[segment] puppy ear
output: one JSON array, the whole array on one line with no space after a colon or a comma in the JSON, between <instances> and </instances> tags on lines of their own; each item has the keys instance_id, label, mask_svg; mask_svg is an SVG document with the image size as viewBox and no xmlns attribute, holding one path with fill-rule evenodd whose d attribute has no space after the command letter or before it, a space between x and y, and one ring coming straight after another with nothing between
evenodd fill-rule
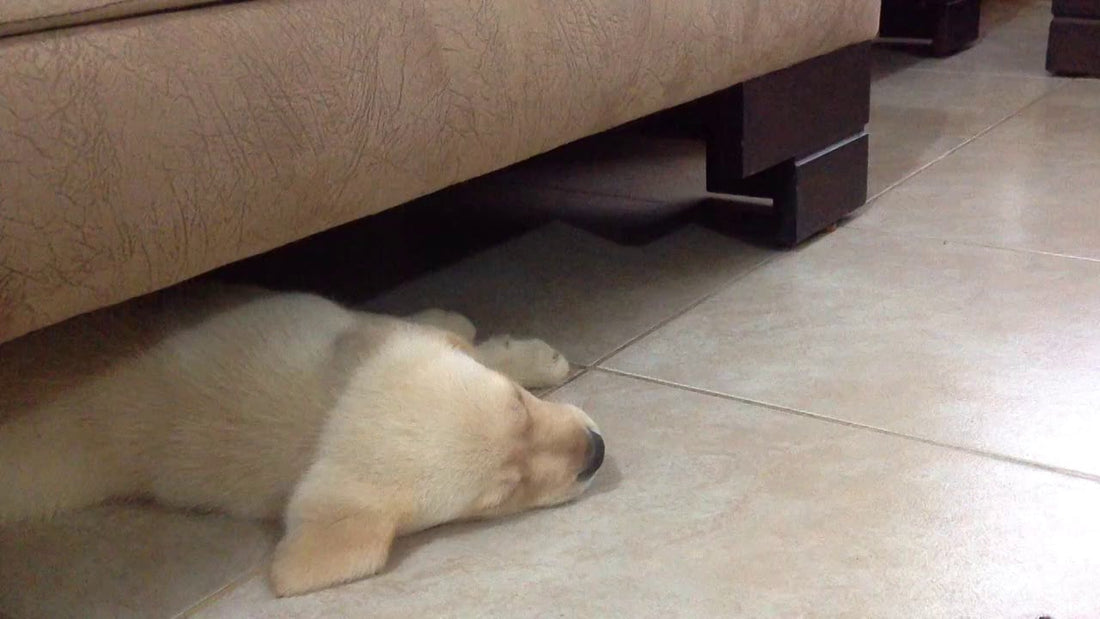
<instances>
[{"instance_id":1,"label":"puppy ear","mask_svg":"<svg viewBox=\"0 0 1100 619\"><path fill-rule=\"evenodd\" d=\"M280 597L298 595L373 575L382 569L386 564L395 533L395 526L392 521L367 511L351 512L333 510L327 517L316 518L327 514L311 514L312 518L295 522L288 530L276 548L271 569L271 580L274 591Z\"/></svg>"},{"instance_id":2,"label":"puppy ear","mask_svg":"<svg viewBox=\"0 0 1100 619\"><path fill-rule=\"evenodd\" d=\"M372 575L384 568L397 528L397 520L394 514L381 509L369 499L382 495L377 489L343 473L322 456L307 472L290 497L286 513L286 532L276 548L271 568L271 585L279 597L301 594Z\"/></svg>"}]
</instances>

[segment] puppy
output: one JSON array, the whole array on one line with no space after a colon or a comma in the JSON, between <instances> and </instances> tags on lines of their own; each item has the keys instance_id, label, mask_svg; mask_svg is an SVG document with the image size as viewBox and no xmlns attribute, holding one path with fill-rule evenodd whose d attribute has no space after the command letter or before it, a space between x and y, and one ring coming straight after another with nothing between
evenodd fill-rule
<instances>
[{"instance_id":1,"label":"puppy","mask_svg":"<svg viewBox=\"0 0 1100 619\"><path fill-rule=\"evenodd\" d=\"M497 337L475 346L473 324L457 314L432 310L405 320L351 310L315 295L220 286L193 286L152 296L82 317L0 346L0 522L40 517L118 497L147 496L169 506L221 511L243 518L283 518L285 532L275 551L269 579L278 596L296 595L374 574L384 567L394 537L455 520L498 516L569 501L584 492L603 459L603 441L594 422L577 407L540 400L524 389L561 383L570 368L563 357L541 341Z\"/></svg>"}]
</instances>

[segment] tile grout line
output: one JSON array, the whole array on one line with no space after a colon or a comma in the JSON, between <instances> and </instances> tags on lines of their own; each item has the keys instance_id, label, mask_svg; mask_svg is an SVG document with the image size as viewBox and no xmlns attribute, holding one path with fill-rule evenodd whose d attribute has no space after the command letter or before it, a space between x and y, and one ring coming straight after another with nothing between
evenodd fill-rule
<instances>
[{"instance_id":1,"label":"tile grout line","mask_svg":"<svg viewBox=\"0 0 1100 619\"><path fill-rule=\"evenodd\" d=\"M698 306L715 296L731 288L738 281L785 254L778 252L764 257L741 273L733 276L729 279L718 284L715 289L705 293L668 316L599 357L589 364L576 366L581 369L575 374L569 377L562 383L543 392L538 396L543 398L548 397L595 369L601 369L602 364L629 347L691 311Z\"/></svg>"},{"instance_id":2,"label":"tile grout line","mask_svg":"<svg viewBox=\"0 0 1100 619\"><path fill-rule=\"evenodd\" d=\"M717 398L728 401L737 402L767 409L777 413L792 415L855 429L862 430L985 458L1083 480L1100 483L1100 475L1093 474L990 451L924 438L870 425L863 424L804 410L779 405L709 389L606 367L594 367L595 371Z\"/></svg>"},{"instance_id":3,"label":"tile grout line","mask_svg":"<svg viewBox=\"0 0 1100 619\"><path fill-rule=\"evenodd\" d=\"M541 399L547 398L588 373L594 366L577 366L581 369L560 384L550 388L543 392L535 395Z\"/></svg>"},{"instance_id":4,"label":"tile grout line","mask_svg":"<svg viewBox=\"0 0 1100 619\"><path fill-rule=\"evenodd\" d=\"M597 368L624 350L678 319L712 298L729 290L739 281L777 259L789 254L778 252L765 257L742 272L721 283L712 290L702 295L642 332L597 359L587 367L591 368Z\"/></svg>"},{"instance_id":5,"label":"tile grout line","mask_svg":"<svg viewBox=\"0 0 1100 619\"><path fill-rule=\"evenodd\" d=\"M175 615L172 619L187 619L194 616L198 612L212 607L255 576L262 574L265 563L270 560L272 553L268 552L262 558L257 565L247 569L216 590L190 605Z\"/></svg>"},{"instance_id":6,"label":"tile grout line","mask_svg":"<svg viewBox=\"0 0 1100 619\"><path fill-rule=\"evenodd\" d=\"M1034 249L1009 247L975 242L939 239L934 237L913 237L916 238L927 238L933 240L937 240L975 247L1012 252L1022 254L1068 259L1093 263L1100 263L1100 258L1095 258Z\"/></svg>"},{"instance_id":7,"label":"tile grout line","mask_svg":"<svg viewBox=\"0 0 1100 619\"><path fill-rule=\"evenodd\" d=\"M887 234L897 237L946 242L971 247L1005 251L1028 255L1037 255L1068 259L1086 262L1100 263L1100 258L1095 258L1045 250L1016 247L956 239L950 239L928 234L902 234L880 227L860 225L858 216L848 223L842 224L844 228L865 233ZM887 193L898 188L934 165L1016 117L1048 97L1069 86L1073 81L1066 80L1050 90L961 143L926 164L921 166L868 199L862 209L869 208Z\"/></svg>"},{"instance_id":8,"label":"tile grout line","mask_svg":"<svg viewBox=\"0 0 1100 619\"><path fill-rule=\"evenodd\" d=\"M984 129L930 161L888 186L868 199L863 208L869 207L887 193L900 187L932 166L938 163L1012 119L1016 117L1042 100L1068 86L1071 82L1067 81L1057 85L1049 91L1045 92L1016 110L1003 117Z\"/></svg>"},{"instance_id":9,"label":"tile grout line","mask_svg":"<svg viewBox=\"0 0 1100 619\"><path fill-rule=\"evenodd\" d=\"M882 228L851 226L844 227L856 234L879 235L903 239L956 245L971 248L1005 252L1028 256L1038 256L1071 260L1080 262L1100 264L1100 258L1097 258L1033 249L1003 246L964 240L949 239L923 234L906 234Z\"/></svg>"}]
</instances>

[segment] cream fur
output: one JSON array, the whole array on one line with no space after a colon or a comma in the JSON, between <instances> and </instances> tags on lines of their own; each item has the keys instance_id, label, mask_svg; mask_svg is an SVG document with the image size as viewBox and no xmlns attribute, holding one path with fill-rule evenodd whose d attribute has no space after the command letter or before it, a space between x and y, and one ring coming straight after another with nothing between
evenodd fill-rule
<instances>
[{"instance_id":1,"label":"cream fur","mask_svg":"<svg viewBox=\"0 0 1100 619\"><path fill-rule=\"evenodd\" d=\"M272 566L272 584L279 595L297 594L375 573L384 566L393 537L456 519L486 517L571 500L588 486L576 477L589 459L593 421L575 407L542 401L516 385L543 386L564 379L569 364L543 342L493 339L474 347L474 326L457 314L433 310L405 320L353 311L314 295L216 287L192 287L132 302L0 346L0 522L45 516L116 497L147 495L167 505L218 510L246 518L283 518L287 529Z\"/></svg>"}]
</instances>

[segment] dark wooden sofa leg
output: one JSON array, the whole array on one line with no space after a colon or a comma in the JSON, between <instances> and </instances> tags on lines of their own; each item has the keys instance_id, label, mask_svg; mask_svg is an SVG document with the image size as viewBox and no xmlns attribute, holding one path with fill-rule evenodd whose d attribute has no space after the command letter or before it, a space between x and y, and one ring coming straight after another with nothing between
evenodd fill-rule
<instances>
[{"instance_id":1,"label":"dark wooden sofa leg","mask_svg":"<svg viewBox=\"0 0 1100 619\"><path fill-rule=\"evenodd\" d=\"M952 55L964 49L976 41L979 35L980 15L980 0L882 0L880 21L880 36L886 39L893 39L908 43L922 43L928 45L932 55L940 57Z\"/></svg>"},{"instance_id":2,"label":"dark wooden sofa leg","mask_svg":"<svg viewBox=\"0 0 1100 619\"><path fill-rule=\"evenodd\" d=\"M1050 27L1046 63L1047 70L1058 75L1100 77L1100 0L1054 0L1052 7L1053 17Z\"/></svg>"},{"instance_id":3,"label":"dark wooden sofa leg","mask_svg":"<svg viewBox=\"0 0 1100 619\"><path fill-rule=\"evenodd\" d=\"M707 148L707 191L772 199L776 241L790 247L835 224L848 213L863 205L867 197L868 137L864 129L869 119L870 79L869 46L861 43L749 81L704 100Z\"/></svg>"}]
</instances>

